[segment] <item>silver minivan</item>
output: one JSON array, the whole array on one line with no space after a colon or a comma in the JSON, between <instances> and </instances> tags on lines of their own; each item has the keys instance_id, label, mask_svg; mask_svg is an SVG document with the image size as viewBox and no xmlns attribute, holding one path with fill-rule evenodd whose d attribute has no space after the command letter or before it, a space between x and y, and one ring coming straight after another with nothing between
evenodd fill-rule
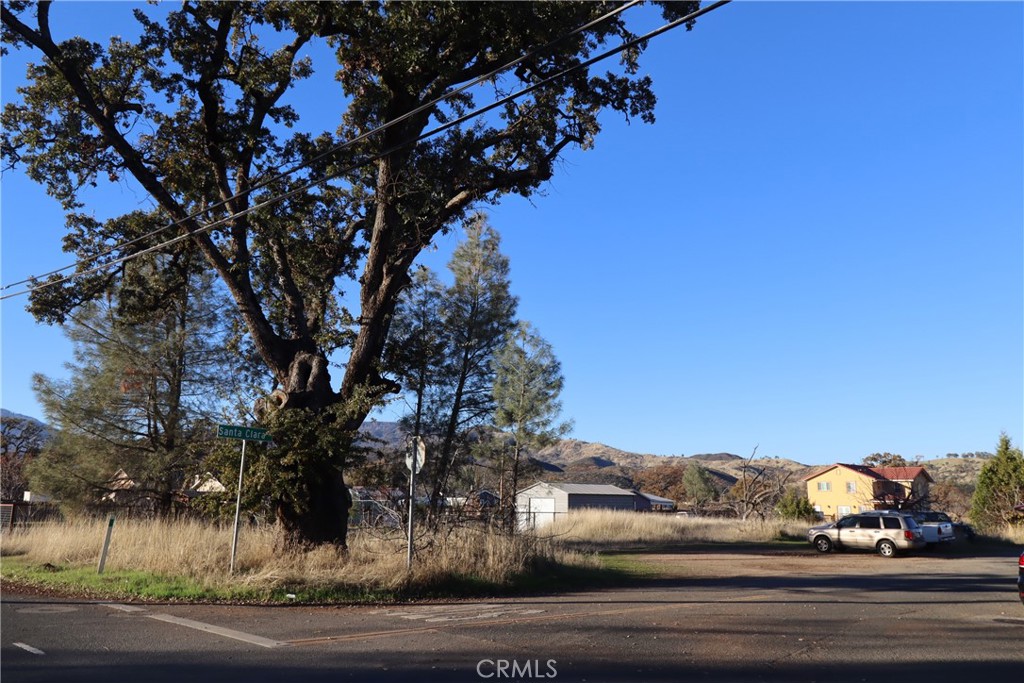
<instances>
[{"instance_id":1,"label":"silver minivan","mask_svg":"<svg viewBox=\"0 0 1024 683\"><path fill-rule=\"evenodd\" d=\"M884 557L892 557L899 551L918 549L926 545L922 530L911 514L891 511L870 511L858 514L846 516L831 524L813 527L808 531L807 540L820 552L829 552L834 549L863 549L874 550Z\"/></svg>"}]
</instances>

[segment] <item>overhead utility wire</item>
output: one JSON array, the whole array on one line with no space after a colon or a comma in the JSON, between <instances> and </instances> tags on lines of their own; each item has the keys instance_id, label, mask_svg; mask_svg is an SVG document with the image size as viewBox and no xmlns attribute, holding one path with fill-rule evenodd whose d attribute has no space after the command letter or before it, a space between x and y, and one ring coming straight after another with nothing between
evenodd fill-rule
<instances>
[{"instance_id":1,"label":"overhead utility wire","mask_svg":"<svg viewBox=\"0 0 1024 683\"><path fill-rule=\"evenodd\" d=\"M75 274L10 294L0 296L1 300L64 283L76 278L92 274L174 244L275 203L289 198L327 181L336 178L382 158L394 152L424 140L461 124L541 88L553 81L638 45L723 6L732 0L720 0L712 4L671 22L587 60L546 78L494 102L421 134L415 138L397 144L320 179L308 182L288 192L269 198L263 202L158 244Z\"/></svg>"},{"instance_id":2,"label":"overhead utility wire","mask_svg":"<svg viewBox=\"0 0 1024 683\"><path fill-rule=\"evenodd\" d=\"M370 130L325 151L282 172L283 164L273 169L274 175L254 183L248 188L143 235L113 246L95 255L66 266L35 276L0 286L0 291L48 277L96 260L150 238L160 233L197 218L215 209L224 207L231 202L268 186L372 136L382 132L463 92L493 78L503 71L514 67L526 60L545 52L567 38L589 29L641 3L645 0L632 0L607 13L526 53L515 59L471 80L465 84Z\"/></svg>"}]
</instances>

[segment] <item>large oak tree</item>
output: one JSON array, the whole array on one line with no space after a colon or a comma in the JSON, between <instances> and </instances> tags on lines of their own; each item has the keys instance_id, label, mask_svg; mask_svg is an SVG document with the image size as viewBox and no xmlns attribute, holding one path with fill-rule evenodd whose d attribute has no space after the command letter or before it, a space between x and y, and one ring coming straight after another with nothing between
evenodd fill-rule
<instances>
[{"instance_id":1,"label":"large oak tree","mask_svg":"<svg viewBox=\"0 0 1024 683\"><path fill-rule=\"evenodd\" d=\"M474 206L513 192L527 197L552 176L557 158L570 144L589 148L600 130L599 113L608 108L650 122L654 103L650 79L636 75L639 48L626 51L616 74L583 67L479 118L417 142L423 133L499 96L580 64L607 44L631 37L621 16L572 33L618 4L582 2L520 3L389 3L187 2L156 20L147 16L163 8L133 9L142 31L137 39L114 37L104 46L81 37L55 40L50 21L60 22L60 5L10 0L2 8L4 45L35 50L42 59L29 68L27 84L3 112L3 155L7 164L18 164L65 206L69 217L65 249L79 258L108 262L155 242L149 238L107 251L143 235L130 214L100 223L82 212L82 190L99 181L133 178L174 227L161 236L189 235L234 298L234 312L256 354L277 383L267 421L275 426L282 479L289 485L277 493L277 513L292 542L345 544L347 503L342 470L350 438L375 403L396 386L384 377L379 363L395 304L418 254ZM78 278L35 291L31 308L40 319L58 323L77 306L99 295L120 275L117 267L87 275L83 264ZM337 93L323 92L317 102L297 102L291 87L315 68L336 68ZM296 106L337 109L338 129L312 133L291 128L300 118ZM421 107L480 76L562 36L556 45L524 60L512 70L431 107ZM338 64L315 66L306 51L324 40L333 50ZM696 10L698 3L664 3L666 17ZM341 382L331 383L329 359L344 356ZM336 146L394 120L398 122L339 151ZM279 171L296 165L303 170L282 176ZM351 313L338 302L355 301Z\"/></svg>"}]
</instances>

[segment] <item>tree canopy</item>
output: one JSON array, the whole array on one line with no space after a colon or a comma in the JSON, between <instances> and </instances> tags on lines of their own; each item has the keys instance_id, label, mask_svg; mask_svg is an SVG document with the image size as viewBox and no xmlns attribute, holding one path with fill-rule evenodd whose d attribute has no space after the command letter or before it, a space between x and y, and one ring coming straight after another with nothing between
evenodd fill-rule
<instances>
[{"instance_id":1,"label":"tree canopy","mask_svg":"<svg viewBox=\"0 0 1024 683\"><path fill-rule=\"evenodd\" d=\"M433 454L422 479L429 485L431 514L436 520L445 492L461 472L459 466L469 462L470 442L479 439L478 429L490 422L495 408L492 392L494 381L493 356L515 323L517 300L510 292L508 259L500 250L500 237L482 215L473 215L466 224L466 239L457 246L448 266L454 281L450 287L443 287L426 271L417 272L413 283L400 298L385 355L386 368L402 382L411 401L412 411L402 419L409 432L427 439Z\"/></svg>"},{"instance_id":2,"label":"tree canopy","mask_svg":"<svg viewBox=\"0 0 1024 683\"><path fill-rule=\"evenodd\" d=\"M110 297L82 305L70 318L64 329L74 348L74 361L66 364L68 379L58 381L37 373L33 385L56 435L31 468L31 484L58 498L64 506L84 508L112 495L130 496L132 505L159 514L168 514L195 477L203 474L203 463L211 449L211 427L219 416L222 400L241 393L234 357L225 346L225 326L218 312L221 299L211 293L211 275L186 266L177 274L178 282L168 289L170 270L159 270L141 260L132 262L132 273ZM153 292L161 292L159 307L151 308L143 320L135 320L130 310ZM113 475L121 469L134 484L131 491L119 491Z\"/></svg>"},{"instance_id":3,"label":"tree canopy","mask_svg":"<svg viewBox=\"0 0 1024 683\"><path fill-rule=\"evenodd\" d=\"M1000 437L995 457L987 462L980 472L972 500L970 515L972 523L982 531L1000 531L1005 525L1024 523L1024 514L1017 509L1024 504L1024 456L1020 448L1014 447L1010 437L1004 433Z\"/></svg>"},{"instance_id":4,"label":"tree canopy","mask_svg":"<svg viewBox=\"0 0 1024 683\"><path fill-rule=\"evenodd\" d=\"M902 455L886 452L884 453L874 453L864 458L862 462L865 466L874 467L904 467L910 465Z\"/></svg>"},{"instance_id":5,"label":"tree canopy","mask_svg":"<svg viewBox=\"0 0 1024 683\"><path fill-rule=\"evenodd\" d=\"M604 109L652 122L655 99L650 79L637 74L642 44L623 52L620 69L601 72L585 62L609 42L633 38L620 14L592 24L615 4L580 2L524 3L399 2L395 3L187 2L155 20L155 8L132 9L140 27L138 39L114 37L105 45L79 37L56 41L50 23L60 20L61 6L15 0L2 5L3 46L33 49L42 60L30 66L20 100L5 105L1 145L5 165L18 164L66 208L68 227L64 248L79 260L78 277L35 290L30 305L38 319L57 323L124 276L122 265L91 273L90 268L151 248L174 255L169 236L187 238L201 253L233 298L232 316L277 388L264 404L269 425L279 418L280 442L318 452L278 452L295 493L282 492L276 509L293 542L345 544L347 498L343 477L347 442L285 432L298 429L353 434L374 405L397 386L381 373L380 362L395 305L417 255L474 208L511 192L528 197L552 176L559 157L568 146L592 147ZM85 211L83 191L94 184L126 178L145 189L166 229L155 234L134 210L101 222ZM334 69L338 92L322 94L315 106L291 98L294 85L323 69ZM426 139L432 125L457 120L476 106L525 86L537 88L490 113ZM310 132L299 129L301 107L336 107L336 129ZM698 3L664 3L666 16L679 17L698 8ZM328 45L337 63L315 64L313 45ZM340 355L341 381L331 382L331 359ZM514 68L492 77L494 68L521 58ZM305 417L282 417L282 409L305 411ZM479 77L485 83L459 91Z\"/></svg>"}]
</instances>

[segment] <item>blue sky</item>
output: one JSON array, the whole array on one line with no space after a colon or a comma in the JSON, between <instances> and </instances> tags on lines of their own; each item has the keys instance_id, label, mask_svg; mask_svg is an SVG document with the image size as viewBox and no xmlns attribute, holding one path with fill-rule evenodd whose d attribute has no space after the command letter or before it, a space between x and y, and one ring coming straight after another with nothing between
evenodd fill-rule
<instances>
[{"instance_id":1,"label":"blue sky","mask_svg":"<svg viewBox=\"0 0 1024 683\"><path fill-rule=\"evenodd\" d=\"M693 32L675 31L652 41L642 61L658 92L657 124L650 126L608 115L594 151L569 153L542 197L506 200L488 211L511 261L513 291L521 298L520 312L552 343L564 366L564 416L576 420L573 437L642 453L685 454L720 451L788 457L810 464L858 460L877 450L936 458L948 452L993 450L1002 430L1020 444L1024 430L1024 7L1021 3L810 3L735 2L702 18ZM56 204L15 172L2 176L2 281L6 283L69 263L59 248L63 219ZM30 389L31 372L58 374L70 351L59 330L34 324L19 299L2 302L2 407L41 416ZM97 195L97 215L125 211L145 200L136 191L118 188ZM95 22L127 11L123 5L111 3L69 9ZM16 55L2 60L4 102L24 72ZM423 262L442 270L458 235L442 238Z\"/></svg>"}]
</instances>

